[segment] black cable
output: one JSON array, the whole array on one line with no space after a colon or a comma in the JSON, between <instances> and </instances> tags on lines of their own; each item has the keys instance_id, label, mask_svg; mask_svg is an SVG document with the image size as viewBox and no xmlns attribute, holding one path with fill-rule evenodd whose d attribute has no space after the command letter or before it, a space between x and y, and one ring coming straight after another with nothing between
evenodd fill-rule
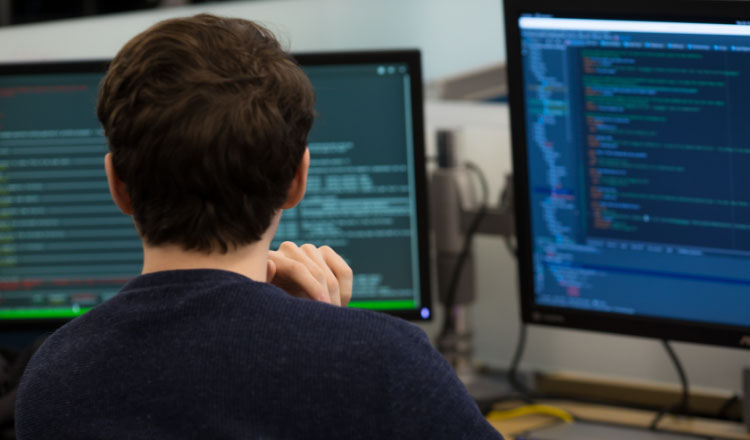
<instances>
[{"instance_id":1,"label":"black cable","mask_svg":"<svg viewBox=\"0 0 750 440\"><path fill-rule=\"evenodd\" d=\"M658 430L657 429L658 424L661 420L667 413L671 412L671 407L660 409L652 421L649 427L649 430L654 431Z\"/></svg>"},{"instance_id":2,"label":"black cable","mask_svg":"<svg viewBox=\"0 0 750 440\"><path fill-rule=\"evenodd\" d=\"M686 374L679 359L670 344L668 340L662 340L663 345L674 364L679 376L682 388L682 397L680 402L677 407L682 414L688 414L689 410L689 386Z\"/></svg>"},{"instance_id":3,"label":"black cable","mask_svg":"<svg viewBox=\"0 0 750 440\"><path fill-rule=\"evenodd\" d=\"M506 181L503 190L500 194L498 205L500 212L506 215L508 215L514 208L513 181L510 175L506 177ZM507 249L512 256L517 257L517 244L513 243L513 235L503 235L504 242Z\"/></svg>"},{"instance_id":4,"label":"black cable","mask_svg":"<svg viewBox=\"0 0 750 440\"><path fill-rule=\"evenodd\" d=\"M534 393L518 378L518 369L525 350L526 343L527 327L525 322L520 322L519 334L515 350L508 371L508 380L514 390L522 394L525 400L530 401L533 397ZM508 213L513 207L513 182L511 178L506 177L506 183L500 195L498 206L501 212ZM506 234L503 238L507 249L513 257L517 257L517 245L513 243L512 237Z\"/></svg>"},{"instance_id":5,"label":"black cable","mask_svg":"<svg viewBox=\"0 0 750 440\"><path fill-rule=\"evenodd\" d=\"M717 418L724 419L729 419L731 418L729 414L730 409L739 402L740 395L736 394L727 399L724 403L720 408L717 414Z\"/></svg>"},{"instance_id":6,"label":"black cable","mask_svg":"<svg viewBox=\"0 0 750 440\"><path fill-rule=\"evenodd\" d=\"M688 414L689 408L689 386L685 372L679 359L667 339L663 339L662 343L666 350L676 369L679 376L682 387L682 394L680 402L674 405L665 408L659 411L648 428L654 432L663 416L669 413L684 414Z\"/></svg>"},{"instance_id":7,"label":"black cable","mask_svg":"<svg viewBox=\"0 0 750 440\"><path fill-rule=\"evenodd\" d=\"M521 394L525 400L532 400L532 392L518 377L518 370L523 354L525 350L526 342L527 328L526 324L522 321L520 326L518 339L514 353L508 372L508 380L513 389Z\"/></svg>"},{"instance_id":8,"label":"black cable","mask_svg":"<svg viewBox=\"0 0 750 440\"><path fill-rule=\"evenodd\" d=\"M455 325L453 313L457 294L458 283L471 250L473 238L488 210L489 188L485 175L477 165L467 161L464 165L467 169L472 171L478 178L480 182L482 193L482 200L479 209L465 235L461 251L454 267L447 292L445 305L446 311L443 322L442 334L444 335L453 330Z\"/></svg>"}]
</instances>

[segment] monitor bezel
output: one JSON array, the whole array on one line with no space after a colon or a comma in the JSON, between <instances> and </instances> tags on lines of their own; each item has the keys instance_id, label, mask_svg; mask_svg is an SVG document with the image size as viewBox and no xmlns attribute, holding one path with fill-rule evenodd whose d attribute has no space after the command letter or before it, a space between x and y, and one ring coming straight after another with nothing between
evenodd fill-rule
<instances>
[{"instance_id":1,"label":"monitor bezel","mask_svg":"<svg viewBox=\"0 0 750 440\"><path fill-rule=\"evenodd\" d=\"M433 312L431 300L431 280L429 268L429 250L427 192L425 161L421 59L419 50L390 50L386 51L329 52L291 54L300 65L332 65L386 63L405 63L409 66L411 91L415 179L415 195L416 199L420 293L420 305L418 309L395 310L385 309L377 311L410 320L428 321L432 319ZM79 73L105 73L109 64L109 59L87 60L27 62L0 63L0 76L31 74ZM19 318L17 319L0 319L0 329L16 329L53 330L75 318ZM430 311L426 319L422 314L422 308Z\"/></svg>"},{"instance_id":2,"label":"monitor bezel","mask_svg":"<svg viewBox=\"0 0 750 440\"><path fill-rule=\"evenodd\" d=\"M598 2L582 0L568 0L564 2L553 0L505 0L504 11L512 149L516 211L516 230L518 245L518 262L521 314L523 322L540 325L587 330L628 335L750 349L750 328L718 324L650 317L577 310L539 305L535 303L532 252L530 192L526 146L525 104L523 100L523 79L520 38L518 19L522 14L540 14L565 17L664 21L667 17L671 21L732 23L742 19L750 21L750 4L733 0L636 0L628 2ZM716 21L709 21L706 17L716 17Z\"/></svg>"},{"instance_id":3,"label":"monitor bezel","mask_svg":"<svg viewBox=\"0 0 750 440\"><path fill-rule=\"evenodd\" d=\"M345 65L395 63L404 63L408 65L410 76L412 126L414 154L415 189L417 222L420 293L420 308L401 310L385 309L377 311L409 320L418 321L430 321L434 313L431 300L431 285L429 251L429 232L427 197L427 186L425 158L423 102L423 89L421 63L421 52L417 49L392 50L317 52L303 52L291 54L301 66L312 65ZM422 314L423 309L428 311L426 319Z\"/></svg>"}]
</instances>

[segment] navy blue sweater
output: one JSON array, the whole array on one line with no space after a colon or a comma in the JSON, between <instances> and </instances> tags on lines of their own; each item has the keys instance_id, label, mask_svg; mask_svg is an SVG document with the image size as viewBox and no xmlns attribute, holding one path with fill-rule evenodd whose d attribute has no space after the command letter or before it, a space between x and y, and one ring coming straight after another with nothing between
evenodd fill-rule
<instances>
[{"instance_id":1,"label":"navy blue sweater","mask_svg":"<svg viewBox=\"0 0 750 440\"><path fill-rule=\"evenodd\" d=\"M485 421L465 389L419 328L401 320L369 311L342 308L292 297L268 284L255 282L235 273L212 270L191 270L154 273L135 278L110 300L59 329L43 345L27 367L19 389L16 408L17 434L20 440L63 439L423 439L497 439L501 436Z\"/></svg>"}]
</instances>

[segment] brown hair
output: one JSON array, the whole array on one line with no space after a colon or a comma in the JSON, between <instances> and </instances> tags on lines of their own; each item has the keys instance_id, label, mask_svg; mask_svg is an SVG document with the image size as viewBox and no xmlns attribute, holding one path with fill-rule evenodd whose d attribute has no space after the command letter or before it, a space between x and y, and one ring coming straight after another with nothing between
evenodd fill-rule
<instances>
[{"instance_id":1,"label":"brown hair","mask_svg":"<svg viewBox=\"0 0 750 440\"><path fill-rule=\"evenodd\" d=\"M282 48L270 31L250 21L202 14L191 17L162 21L130 40L112 61L100 90L97 113L109 142L115 171L127 188L140 234L150 245L177 244L188 250L225 252L231 248L257 241L268 227L274 214L285 202L288 189L306 148L306 139L314 118L314 94L309 80L296 63Z\"/></svg>"}]
</instances>

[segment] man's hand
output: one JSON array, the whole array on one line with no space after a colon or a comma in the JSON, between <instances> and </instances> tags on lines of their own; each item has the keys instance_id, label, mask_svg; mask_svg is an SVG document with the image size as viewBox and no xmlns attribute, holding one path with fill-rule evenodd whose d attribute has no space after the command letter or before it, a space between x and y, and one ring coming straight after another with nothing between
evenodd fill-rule
<instances>
[{"instance_id":1,"label":"man's hand","mask_svg":"<svg viewBox=\"0 0 750 440\"><path fill-rule=\"evenodd\" d=\"M283 242L277 251L269 251L267 281L294 296L313 299L339 306L346 306L351 300L353 276L352 271L344 259L329 247L325 246L318 248L310 244L305 244L300 247L291 242Z\"/></svg>"}]
</instances>

